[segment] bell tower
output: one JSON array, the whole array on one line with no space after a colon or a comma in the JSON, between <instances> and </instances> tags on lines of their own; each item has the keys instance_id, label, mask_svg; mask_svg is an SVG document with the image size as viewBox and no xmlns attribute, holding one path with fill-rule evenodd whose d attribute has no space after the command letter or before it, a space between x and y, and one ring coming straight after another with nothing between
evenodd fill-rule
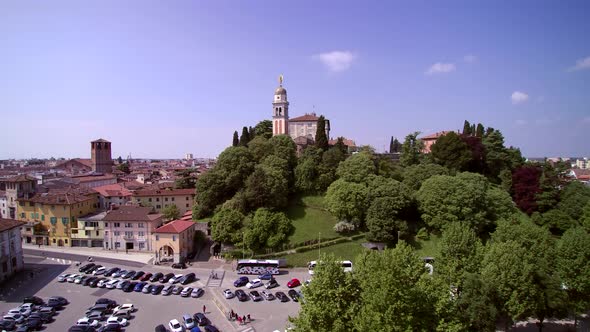
<instances>
[{"instance_id":1,"label":"bell tower","mask_svg":"<svg viewBox=\"0 0 590 332\"><path fill-rule=\"evenodd\" d=\"M279 75L279 87L275 90L273 102L273 136L278 135L288 135L289 124L289 120L288 111L289 103L287 100L287 93L286 89L282 87L283 79L283 75Z\"/></svg>"}]
</instances>

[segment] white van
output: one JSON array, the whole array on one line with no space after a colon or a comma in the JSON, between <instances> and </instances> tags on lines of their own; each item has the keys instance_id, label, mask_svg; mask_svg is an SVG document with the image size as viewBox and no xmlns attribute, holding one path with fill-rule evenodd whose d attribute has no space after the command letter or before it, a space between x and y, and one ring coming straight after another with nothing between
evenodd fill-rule
<instances>
[{"instance_id":1,"label":"white van","mask_svg":"<svg viewBox=\"0 0 590 332\"><path fill-rule=\"evenodd\" d=\"M110 280L106 285L106 288L110 289L114 289L120 280L116 279L112 279L114 280Z\"/></svg>"}]
</instances>

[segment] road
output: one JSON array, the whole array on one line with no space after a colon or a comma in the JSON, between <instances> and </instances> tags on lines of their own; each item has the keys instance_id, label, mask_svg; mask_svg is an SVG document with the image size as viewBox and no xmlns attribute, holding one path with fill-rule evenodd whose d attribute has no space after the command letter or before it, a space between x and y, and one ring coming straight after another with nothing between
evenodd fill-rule
<instances>
[{"instance_id":1,"label":"road","mask_svg":"<svg viewBox=\"0 0 590 332\"><path fill-rule=\"evenodd\" d=\"M70 260L73 262L81 261L79 262L86 262L88 257L89 256L78 255L80 254L58 252L46 251L35 249L22 248L25 255L59 258L62 259ZM124 265L130 267L141 268L147 265L145 264L134 261L130 261L122 259L116 259L108 258L97 256L93 256L93 260L96 262L106 263L116 265Z\"/></svg>"}]
</instances>

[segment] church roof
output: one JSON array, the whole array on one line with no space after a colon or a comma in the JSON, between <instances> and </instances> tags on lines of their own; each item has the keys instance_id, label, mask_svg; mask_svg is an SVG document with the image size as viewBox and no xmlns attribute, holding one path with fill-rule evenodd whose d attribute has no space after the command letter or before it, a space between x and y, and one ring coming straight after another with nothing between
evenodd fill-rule
<instances>
[{"instance_id":1,"label":"church roof","mask_svg":"<svg viewBox=\"0 0 590 332\"><path fill-rule=\"evenodd\" d=\"M283 95L287 94L287 93L286 89L281 86L279 86L275 91L275 95Z\"/></svg>"},{"instance_id":2,"label":"church roof","mask_svg":"<svg viewBox=\"0 0 590 332\"><path fill-rule=\"evenodd\" d=\"M305 114L305 115L294 118L289 119L289 122L307 122L316 121L320 118L318 117L317 117L315 113L311 113L313 114Z\"/></svg>"},{"instance_id":3,"label":"church roof","mask_svg":"<svg viewBox=\"0 0 590 332\"><path fill-rule=\"evenodd\" d=\"M90 142L93 143L97 142L106 143L110 143L110 142L104 139L100 138L101 139L98 139L94 141Z\"/></svg>"}]
</instances>

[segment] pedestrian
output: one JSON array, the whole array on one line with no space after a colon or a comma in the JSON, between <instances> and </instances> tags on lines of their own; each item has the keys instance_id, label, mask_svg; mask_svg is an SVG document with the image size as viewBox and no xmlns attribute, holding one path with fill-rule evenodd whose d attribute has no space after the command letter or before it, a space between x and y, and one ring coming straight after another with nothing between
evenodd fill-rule
<instances>
[{"instance_id":1,"label":"pedestrian","mask_svg":"<svg viewBox=\"0 0 590 332\"><path fill-rule=\"evenodd\" d=\"M251 320L250 314L247 314L247 321L250 322Z\"/></svg>"},{"instance_id":2,"label":"pedestrian","mask_svg":"<svg viewBox=\"0 0 590 332\"><path fill-rule=\"evenodd\" d=\"M239 324L240 326L242 323L241 317L239 315L237 319Z\"/></svg>"},{"instance_id":3,"label":"pedestrian","mask_svg":"<svg viewBox=\"0 0 590 332\"><path fill-rule=\"evenodd\" d=\"M234 316L234 312L232 308L231 310L231 317L233 320Z\"/></svg>"},{"instance_id":4,"label":"pedestrian","mask_svg":"<svg viewBox=\"0 0 590 332\"><path fill-rule=\"evenodd\" d=\"M246 323L246 316L243 316L242 319L243 322Z\"/></svg>"},{"instance_id":5,"label":"pedestrian","mask_svg":"<svg viewBox=\"0 0 590 332\"><path fill-rule=\"evenodd\" d=\"M206 313L206 307L207 306L203 305L203 313Z\"/></svg>"}]
</instances>

